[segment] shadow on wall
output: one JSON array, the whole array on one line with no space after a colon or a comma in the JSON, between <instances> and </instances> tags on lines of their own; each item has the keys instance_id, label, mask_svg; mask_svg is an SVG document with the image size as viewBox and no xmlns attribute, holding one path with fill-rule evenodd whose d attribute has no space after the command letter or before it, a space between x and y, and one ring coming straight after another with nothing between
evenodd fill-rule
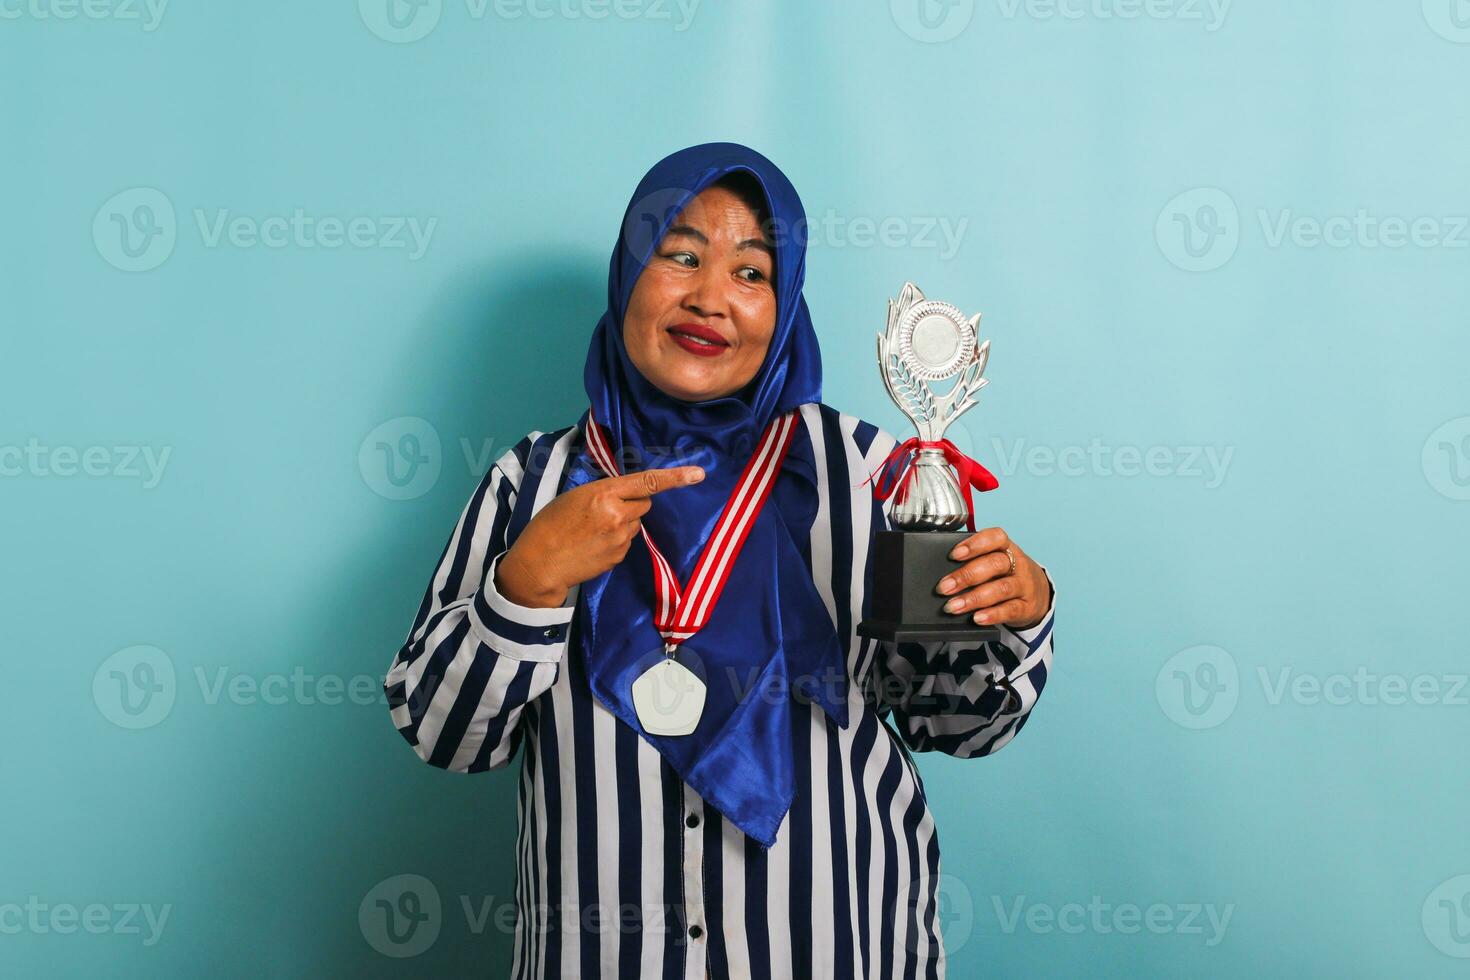
<instances>
[{"instance_id":1,"label":"shadow on wall","mask_svg":"<svg viewBox=\"0 0 1470 980\"><path fill-rule=\"evenodd\" d=\"M211 809L223 823L207 835L235 851L207 871L222 877L217 894L232 896L239 914L268 924L273 935L248 957L261 972L327 976L508 976L513 948L518 783L523 750L501 771L469 775L444 772L420 761L392 725L385 702L296 711L285 725L252 733L248 765L240 806ZM416 323L404 328L400 369L384 383L383 416L418 415L441 432L444 471L432 491L413 501L381 501L372 524L337 544L336 573L298 607L283 611L282 641L302 650L302 668L314 675L375 676L378 686L410 627L435 565L473 489L492 461L532 429L547 431L574 423L586 405L581 372L589 337L606 303L604 260L560 254L525 262L521 269L486 268L446 285L438 302ZM439 937L412 959L393 958L374 949L359 920L359 909L374 886L398 875L421 875L437 894ZM400 925L433 909L427 894L399 907ZM263 867L299 867L298 878L282 882L251 871ZM488 439L494 449L472 473L460 438L480 452ZM388 910L368 908L381 929ZM364 433L381 420L364 420Z\"/></svg>"}]
</instances>

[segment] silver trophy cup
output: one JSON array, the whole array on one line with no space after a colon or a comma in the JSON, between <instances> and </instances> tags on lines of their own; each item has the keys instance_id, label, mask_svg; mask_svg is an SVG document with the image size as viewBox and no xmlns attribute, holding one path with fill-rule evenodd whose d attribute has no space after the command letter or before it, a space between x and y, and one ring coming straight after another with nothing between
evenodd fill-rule
<instances>
[{"instance_id":1,"label":"silver trophy cup","mask_svg":"<svg viewBox=\"0 0 1470 980\"><path fill-rule=\"evenodd\" d=\"M986 632L963 615L943 612L944 597L937 594L937 581L956 566L947 553L967 535L968 512L957 474L940 447L920 447L914 455L905 485L890 508L890 521L895 530L879 532L874 543L874 578L871 615L858 627L861 634L886 639L948 639L957 633ZM968 318L953 304L927 299L914 284L906 282L897 299L889 301L886 331L878 336L879 369L890 397L913 423L921 440L939 443L951 422L977 404L976 394L989 382L982 377L989 355L989 341L979 342L980 313ZM952 386L940 395L930 386L954 380Z\"/></svg>"}]
</instances>

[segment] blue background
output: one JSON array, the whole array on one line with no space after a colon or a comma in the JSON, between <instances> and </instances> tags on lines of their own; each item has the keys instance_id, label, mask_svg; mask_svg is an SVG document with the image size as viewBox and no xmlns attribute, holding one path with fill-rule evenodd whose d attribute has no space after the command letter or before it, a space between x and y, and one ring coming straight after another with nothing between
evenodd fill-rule
<instances>
[{"instance_id":1,"label":"blue background","mask_svg":"<svg viewBox=\"0 0 1470 980\"><path fill-rule=\"evenodd\" d=\"M580 412L582 351L603 301L606 256L631 187L654 160L687 143L726 138L754 145L789 173L814 221L807 294L825 350L827 402L902 433L874 369L873 336L903 280L985 316L993 383L953 437L1002 478L982 511L1053 571L1060 595L1054 674L1025 734L992 760L920 757L943 842L950 975L1452 976L1470 955L1465 542L1470 528L1469 119L1470 3L1238 2L1222 12L1195 0L1065 0L1062 7L997 0L867 0L837 9L770 2L545 6L401 5L396 29L379 1L171 4L155 23L141 6L66 19L66 0L0 3L4 282L0 310L0 616L6 642L0 755L0 973L15 976L503 976L513 940L494 920L512 901L516 771L457 778L419 763L393 730L376 686L408 628L443 543L485 464L528 431L569 425ZM438 940L413 959L380 954L358 910L379 883L402 873L426 877L442 901ZM248 229L298 210L315 221L367 218L360 244L327 247L332 234L253 245ZM49 908L108 906L98 930L54 928ZM171 909L157 941L117 912L129 903ZM434 226L420 256L395 220ZM1419 220L1417 240L1393 247L1392 224ZM222 211L247 237L210 237ZM498 910L480 932L461 904ZM144 449L167 465L150 479Z\"/></svg>"}]
</instances>

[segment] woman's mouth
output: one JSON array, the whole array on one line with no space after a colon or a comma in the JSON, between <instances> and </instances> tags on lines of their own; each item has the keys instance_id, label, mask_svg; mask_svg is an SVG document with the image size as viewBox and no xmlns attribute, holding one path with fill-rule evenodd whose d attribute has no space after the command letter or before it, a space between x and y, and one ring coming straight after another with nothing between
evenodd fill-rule
<instances>
[{"instance_id":1,"label":"woman's mouth","mask_svg":"<svg viewBox=\"0 0 1470 980\"><path fill-rule=\"evenodd\" d=\"M717 356L730 347L729 343L722 338L718 332L704 325L691 323L684 323L668 328L668 332L674 341L683 349L698 356L709 357Z\"/></svg>"}]
</instances>

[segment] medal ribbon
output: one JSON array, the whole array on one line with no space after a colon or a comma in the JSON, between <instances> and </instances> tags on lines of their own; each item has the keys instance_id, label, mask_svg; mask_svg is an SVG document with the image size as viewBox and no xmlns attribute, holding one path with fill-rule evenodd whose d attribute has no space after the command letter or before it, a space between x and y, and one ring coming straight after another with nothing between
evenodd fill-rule
<instances>
[{"instance_id":1,"label":"medal ribbon","mask_svg":"<svg viewBox=\"0 0 1470 980\"><path fill-rule=\"evenodd\" d=\"M669 654L706 624L729 577L730 571L774 484L796 429L797 416L794 410L772 420L765 429L754 452L743 471L695 565L687 588L682 585L643 524L639 527L652 560L656 589L655 623ZM606 434L588 411L587 447L594 461L609 476L623 475L611 453Z\"/></svg>"}]
</instances>

